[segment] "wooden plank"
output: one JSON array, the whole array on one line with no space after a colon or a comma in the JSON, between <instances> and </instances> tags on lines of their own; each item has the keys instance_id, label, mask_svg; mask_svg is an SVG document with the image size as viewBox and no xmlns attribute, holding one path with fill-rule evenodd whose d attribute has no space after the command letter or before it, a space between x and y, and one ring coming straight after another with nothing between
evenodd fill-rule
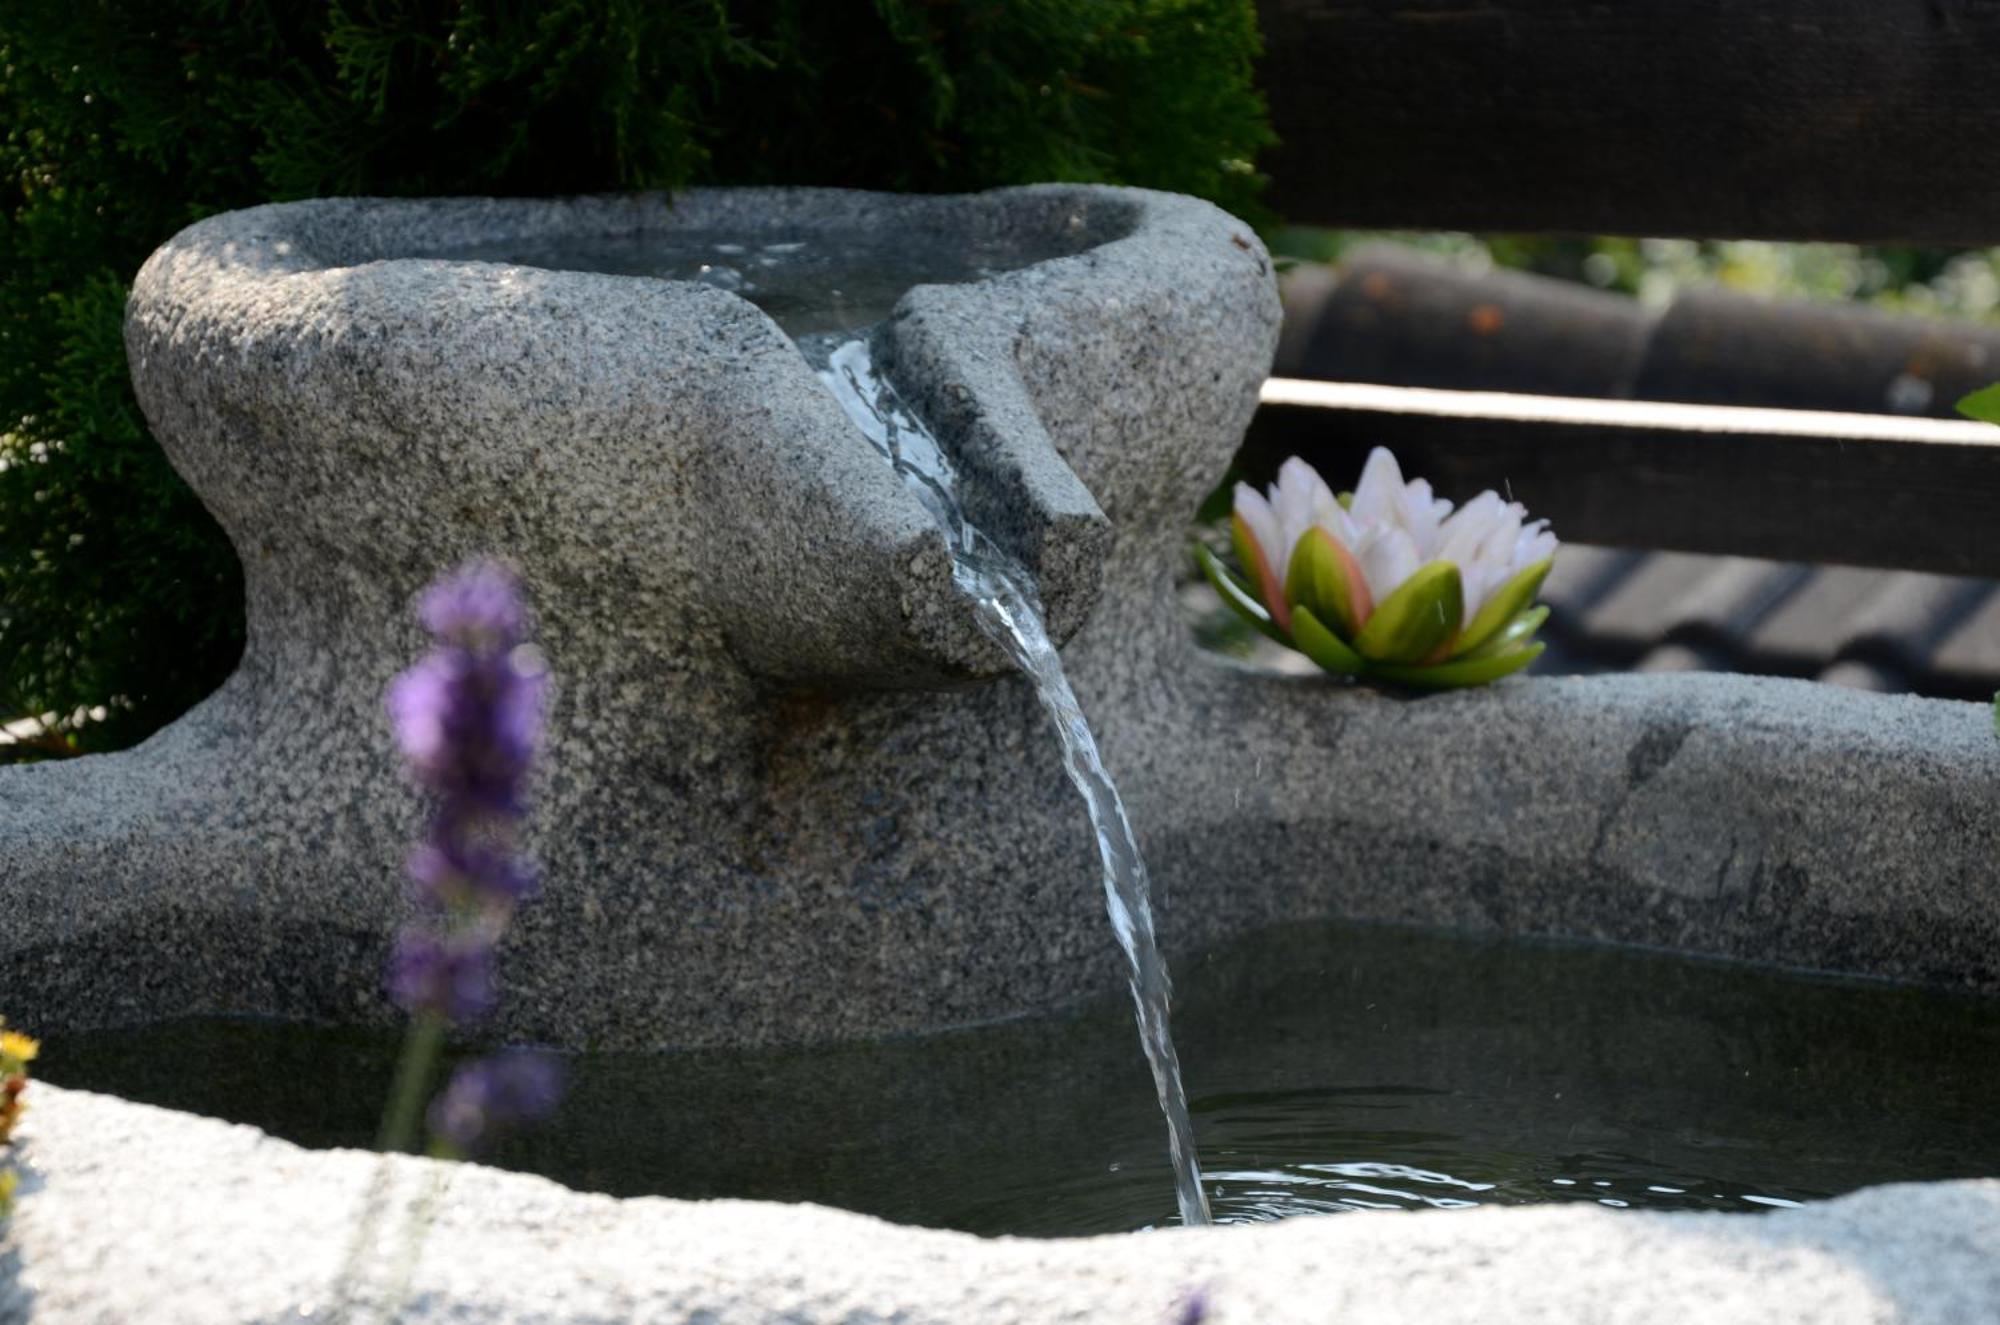
<instances>
[{"instance_id":1,"label":"wooden plank","mask_svg":"<svg viewBox=\"0 0 2000 1325\"><path fill-rule=\"evenodd\" d=\"M1340 226L1981 244L2000 242L2000 0L1309 0L1260 0L1266 48L1261 75L1281 142L1260 164L1273 178L1270 203L1290 221Z\"/></svg>"},{"instance_id":2,"label":"wooden plank","mask_svg":"<svg viewBox=\"0 0 2000 1325\"><path fill-rule=\"evenodd\" d=\"M1273 378L1238 459L1247 478L1263 483L1287 455L1302 455L1338 486L1352 485L1370 446L1388 445L1410 474L1426 476L1446 496L1461 500L1486 487L1503 491L1551 521L1559 536L1581 542L2000 577L2000 429L1973 422L1838 413L1463 392Z\"/></svg>"}]
</instances>

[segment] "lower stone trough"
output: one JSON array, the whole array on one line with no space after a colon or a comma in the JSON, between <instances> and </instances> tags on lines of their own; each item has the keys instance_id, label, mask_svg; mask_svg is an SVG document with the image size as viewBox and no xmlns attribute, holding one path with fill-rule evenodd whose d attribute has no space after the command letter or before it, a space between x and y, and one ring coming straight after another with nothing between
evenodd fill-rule
<instances>
[{"instance_id":1,"label":"lower stone trough","mask_svg":"<svg viewBox=\"0 0 2000 1325\"><path fill-rule=\"evenodd\" d=\"M1192 1002L1217 944L1328 918L1488 937L1602 941L1885 982L1961 1008L2000 992L2000 831L1991 808L2000 750L1983 707L1727 676L1532 678L1424 699L1243 669L1198 651L1175 606L1189 515L1227 467L1269 365L1279 317L1268 258L1249 228L1200 202L1134 190L1048 186L949 199L750 189L562 201L309 201L211 217L168 242L138 276L126 325L136 387L158 438L233 539L245 566L250 635L241 669L215 696L133 752L0 771L0 1013L44 1036L54 1083L65 1037L205 1015L386 1028L379 975L421 806L397 771L380 702L385 685L422 647L408 604L424 582L475 554L504 555L521 573L556 690L529 838L544 887L509 939L497 1035L595 1051L739 1051L870 1041L1056 1013L1118 986L1090 834L1030 692L971 621L939 529L825 392L793 338L855 329L958 466L967 514L1037 577L1049 624L1151 864L1161 936ZM615 1198L472 1165L451 1168L403 1307L410 1319L988 1320L2000 1321L2000 1182L1944 1181L1869 1189L1765 1215L1618 1210L1595 1204L1386 1213L1063 1241L977 1239L808 1206ZM370 1305L336 1298L355 1215L371 1182L422 1192L443 1165L296 1147L253 1130L37 1082L17 1211L0 1236L0 1320L335 1318ZM855 252L911 273L909 288L831 267L788 285L804 254ZM1652 1034L1643 1017L1583 1036L1599 1054ZM1024 1050L1005 1070L1063 1072ZM1128 1089L1151 1107L1135 1053Z\"/></svg>"}]
</instances>

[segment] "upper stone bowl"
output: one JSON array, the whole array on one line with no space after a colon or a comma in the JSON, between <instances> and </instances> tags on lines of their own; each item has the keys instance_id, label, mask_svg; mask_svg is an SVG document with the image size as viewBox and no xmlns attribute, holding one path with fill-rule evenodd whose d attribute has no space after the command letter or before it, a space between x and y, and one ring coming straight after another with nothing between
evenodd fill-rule
<instances>
[{"instance_id":1,"label":"upper stone bowl","mask_svg":"<svg viewBox=\"0 0 2000 1325\"><path fill-rule=\"evenodd\" d=\"M788 333L846 329L875 315L874 357L953 454L968 515L1036 572L1056 640L1091 626L1130 660L1175 635L1170 585L1186 515L1228 462L1268 365L1279 315L1268 258L1249 229L1206 203L1143 191L1045 185L956 198L736 189L564 200L311 200L209 217L168 241L138 273L126 336L138 396L161 444L234 541L245 567L249 640L241 667L222 690L138 751L0 777L11 832L0 845L9 1013L47 1028L209 1009L345 1017L384 1015L376 977L419 807L391 757L380 695L422 647L408 608L419 586L470 556L500 555L522 574L557 689L531 841L545 883L507 967L509 1030L559 1041L718 1042L906 1029L1046 1006L1109 973L1084 825L1021 687L976 685L1008 670L954 587L943 537L828 392ZM700 244L757 258L859 251L892 270L801 311L659 258ZM804 279L855 283L835 262Z\"/></svg>"}]
</instances>

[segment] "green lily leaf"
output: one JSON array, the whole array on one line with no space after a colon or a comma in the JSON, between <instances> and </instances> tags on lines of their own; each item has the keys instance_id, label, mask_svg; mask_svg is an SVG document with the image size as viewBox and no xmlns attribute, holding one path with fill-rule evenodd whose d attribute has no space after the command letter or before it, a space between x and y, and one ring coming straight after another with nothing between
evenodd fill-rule
<instances>
[{"instance_id":1,"label":"green lily leaf","mask_svg":"<svg viewBox=\"0 0 2000 1325\"><path fill-rule=\"evenodd\" d=\"M1995 384L1969 394L1956 402L1956 409L1965 416L1983 422L2000 424L2000 384Z\"/></svg>"},{"instance_id":2,"label":"green lily leaf","mask_svg":"<svg viewBox=\"0 0 2000 1325\"><path fill-rule=\"evenodd\" d=\"M1511 652L1525 644L1548 618L1551 609L1546 605L1539 605L1518 614L1480 648L1457 656L1466 660L1493 657Z\"/></svg>"},{"instance_id":3,"label":"green lily leaf","mask_svg":"<svg viewBox=\"0 0 2000 1325\"><path fill-rule=\"evenodd\" d=\"M1361 571L1328 531L1316 527L1308 530L1299 540L1290 559L1284 588L1288 605L1308 607L1323 624L1330 624L1348 638L1354 635L1359 614L1356 607L1356 586Z\"/></svg>"},{"instance_id":4,"label":"green lily leaf","mask_svg":"<svg viewBox=\"0 0 2000 1325\"><path fill-rule=\"evenodd\" d=\"M1468 656L1478 651L1514 620L1530 604L1552 568L1554 558L1546 558L1521 570L1498 589L1466 626L1455 645L1454 656Z\"/></svg>"},{"instance_id":5,"label":"green lily leaf","mask_svg":"<svg viewBox=\"0 0 2000 1325\"><path fill-rule=\"evenodd\" d=\"M1260 632L1280 643L1291 647L1292 642L1276 624L1254 594L1236 579L1207 546L1195 544L1194 554L1197 564L1223 601Z\"/></svg>"},{"instance_id":6,"label":"green lily leaf","mask_svg":"<svg viewBox=\"0 0 2000 1325\"><path fill-rule=\"evenodd\" d=\"M1293 620L1294 645L1324 670L1335 675L1359 675L1368 669L1368 663L1344 643L1316 617L1310 607L1302 604L1294 607Z\"/></svg>"},{"instance_id":7,"label":"green lily leaf","mask_svg":"<svg viewBox=\"0 0 2000 1325\"><path fill-rule=\"evenodd\" d=\"M1376 664L1371 667L1371 674L1411 688L1436 690L1466 688L1489 683L1520 670L1532 662L1546 649L1546 643L1534 642L1519 650L1481 658L1463 658L1427 667L1416 667L1393 664Z\"/></svg>"},{"instance_id":8,"label":"green lily leaf","mask_svg":"<svg viewBox=\"0 0 2000 1325\"><path fill-rule=\"evenodd\" d=\"M1463 610L1462 582L1456 565L1441 561L1423 565L1382 601L1353 640L1353 649L1371 661L1402 664L1417 663L1435 654L1450 639L1461 623Z\"/></svg>"}]
</instances>

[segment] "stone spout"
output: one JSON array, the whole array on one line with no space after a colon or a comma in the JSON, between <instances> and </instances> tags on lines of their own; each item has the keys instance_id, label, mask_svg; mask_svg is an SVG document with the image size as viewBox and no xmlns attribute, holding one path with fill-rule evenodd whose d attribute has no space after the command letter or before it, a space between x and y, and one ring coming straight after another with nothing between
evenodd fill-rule
<instances>
[{"instance_id":1,"label":"stone spout","mask_svg":"<svg viewBox=\"0 0 2000 1325\"><path fill-rule=\"evenodd\" d=\"M1068 641L1096 603L1113 528L1093 496L1062 457L1042 423L1013 351L1018 328L991 318L990 291L945 285L912 289L878 337L878 350L907 399L952 453L962 479L962 502L972 523L1002 544L1034 573L1054 640Z\"/></svg>"}]
</instances>

